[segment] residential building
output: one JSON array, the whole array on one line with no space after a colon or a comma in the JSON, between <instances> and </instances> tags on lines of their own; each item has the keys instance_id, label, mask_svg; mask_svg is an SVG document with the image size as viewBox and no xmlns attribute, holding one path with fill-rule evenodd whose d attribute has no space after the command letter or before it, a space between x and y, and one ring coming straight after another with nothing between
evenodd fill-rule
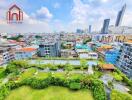
<instances>
[{"instance_id":1,"label":"residential building","mask_svg":"<svg viewBox=\"0 0 132 100\"><path fill-rule=\"evenodd\" d=\"M8 63L10 61L15 59L15 57L13 49L9 47L5 47L5 48L0 47L0 65L2 65Z\"/></svg>"},{"instance_id":2,"label":"residential building","mask_svg":"<svg viewBox=\"0 0 132 100\"><path fill-rule=\"evenodd\" d=\"M109 51L105 52L105 55L104 60L108 63L112 64L116 64L117 57L119 56L119 51L117 50L111 50L113 51Z\"/></svg>"},{"instance_id":3,"label":"residential building","mask_svg":"<svg viewBox=\"0 0 132 100\"><path fill-rule=\"evenodd\" d=\"M28 47L24 47L24 48L17 49L15 53L15 58L19 60L22 59L31 58L37 53L37 49L35 48Z\"/></svg>"},{"instance_id":4,"label":"residential building","mask_svg":"<svg viewBox=\"0 0 132 100\"><path fill-rule=\"evenodd\" d=\"M61 48L64 49L70 49L74 48L75 43L73 42L65 42L61 43Z\"/></svg>"},{"instance_id":5,"label":"residential building","mask_svg":"<svg viewBox=\"0 0 132 100\"><path fill-rule=\"evenodd\" d=\"M119 69L129 77L132 79L132 40L129 41L124 43L122 47L121 46L120 55L118 58L116 65Z\"/></svg>"},{"instance_id":6,"label":"residential building","mask_svg":"<svg viewBox=\"0 0 132 100\"><path fill-rule=\"evenodd\" d=\"M78 56L76 52L75 51L75 50L68 49L65 49L61 50L61 57L68 58L73 58Z\"/></svg>"},{"instance_id":7,"label":"residential building","mask_svg":"<svg viewBox=\"0 0 132 100\"><path fill-rule=\"evenodd\" d=\"M115 26L116 26L116 27L121 25L122 20L126 9L126 4L124 4L124 5L120 11L118 13Z\"/></svg>"},{"instance_id":8,"label":"residential building","mask_svg":"<svg viewBox=\"0 0 132 100\"><path fill-rule=\"evenodd\" d=\"M89 51L85 49L76 49L76 51L78 55L79 58L84 59L98 59L98 54L95 52Z\"/></svg>"},{"instance_id":9,"label":"residential building","mask_svg":"<svg viewBox=\"0 0 132 100\"><path fill-rule=\"evenodd\" d=\"M100 33L104 34L108 34L108 30L110 21L110 19L105 19L104 22L102 30L102 32Z\"/></svg>"},{"instance_id":10,"label":"residential building","mask_svg":"<svg viewBox=\"0 0 132 100\"><path fill-rule=\"evenodd\" d=\"M38 56L43 57L48 57L46 56L51 57L55 57L60 56L60 43L58 42L41 42L39 45Z\"/></svg>"}]
</instances>

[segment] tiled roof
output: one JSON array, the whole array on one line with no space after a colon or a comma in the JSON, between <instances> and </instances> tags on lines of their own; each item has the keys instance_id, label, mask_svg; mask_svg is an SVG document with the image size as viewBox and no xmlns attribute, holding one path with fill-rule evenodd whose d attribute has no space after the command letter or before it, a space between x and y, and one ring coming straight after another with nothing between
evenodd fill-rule
<instances>
[{"instance_id":1,"label":"tiled roof","mask_svg":"<svg viewBox=\"0 0 132 100\"><path fill-rule=\"evenodd\" d=\"M110 70L115 69L114 65L112 64L104 64L100 66L102 67L101 68L106 70Z\"/></svg>"},{"instance_id":2,"label":"tiled roof","mask_svg":"<svg viewBox=\"0 0 132 100\"><path fill-rule=\"evenodd\" d=\"M17 51L29 52L34 51L37 49L35 48L28 48L24 47L26 48L22 48Z\"/></svg>"}]
</instances>

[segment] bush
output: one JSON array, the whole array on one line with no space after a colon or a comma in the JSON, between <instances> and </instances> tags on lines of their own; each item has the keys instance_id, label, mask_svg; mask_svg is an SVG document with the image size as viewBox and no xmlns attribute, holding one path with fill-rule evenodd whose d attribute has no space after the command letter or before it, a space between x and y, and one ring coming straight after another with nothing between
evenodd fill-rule
<instances>
[{"instance_id":1,"label":"bush","mask_svg":"<svg viewBox=\"0 0 132 100\"><path fill-rule=\"evenodd\" d=\"M12 61L8 64L14 65L20 68L29 68L31 66L29 66L27 61L23 60L16 60Z\"/></svg>"},{"instance_id":2,"label":"bush","mask_svg":"<svg viewBox=\"0 0 132 100\"><path fill-rule=\"evenodd\" d=\"M115 72L113 72L112 75L116 81L122 81L123 80L122 76Z\"/></svg>"},{"instance_id":3,"label":"bush","mask_svg":"<svg viewBox=\"0 0 132 100\"><path fill-rule=\"evenodd\" d=\"M43 70L47 68L47 64L41 64L36 67Z\"/></svg>"},{"instance_id":4,"label":"bush","mask_svg":"<svg viewBox=\"0 0 132 100\"><path fill-rule=\"evenodd\" d=\"M81 66L79 64L78 66L74 66L74 69L81 69Z\"/></svg>"},{"instance_id":5,"label":"bush","mask_svg":"<svg viewBox=\"0 0 132 100\"><path fill-rule=\"evenodd\" d=\"M76 82L71 82L70 85L70 89L74 90L78 90L81 89L81 84Z\"/></svg>"},{"instance_id":6,"label":"bush","mask_svg":"<svg viewBox=\"0 0 132 100\"><path fill-rule=\"evenodd\" d=\"M0 100L4 100L4 99L9 93L9 87L5 85L4 85L0 87Z\"/></svg>"},{"instance_id":7,"label":"bush","mask_svg":"<svg viewBox=\"0 0 132 100\"><path fill-rule=\"evenodd\" d=\"M113 85L112 81L108 81L108 84L107 84L110 89L114 88L113 87Z\"/></svg>"},{"instance_id":8,"label":"bush","mask_svg":"<svg viewBox=\"0 0 132 100\"><path fill-rule=\"evenodd\" d=\"M6 76L6 73L4 68L0 68L0 79Z\"/></svg>"},{"instance_id":9,"label":"bush","mask_svg":"<svg viewBox=\"0 0 132 100\"><path fill-rule=\"evenodd\" d=\"M88 67L87 64L87 60L83 59L80 60L81 69L86 69Z\"/></svg>"},{"instance_id":10,"label":"bush","mask_svg":"<svg viewBox=\"0 0 132 100\"><path fill-rule=\"evenodd\" d=\"M115 69L115 73L116 71L121 77L122 75L123 80L122 81L126 83L128 84L126 85L129 85L132 89L132 80L128 79L129 78L118 69Z\"/></svg>"},{"instance_id":11,"label":"bush","mask_svg":"<svg viewBox=\"0 0 132 100\"><path fill-rule=\"evenodd\" d=\"M47 79L43 80L34 78L31 78L23 80L22 84L23 82L23 85L27 85L32 87L33 88L38 89L42 89L49 86L49 81Z\"/></svg>"},{"instance_id":12,"label":"bush","mask_svg":"<svg viewBox=\"0 0 132 100\"><path fill-rule=\"evenodd\" d=\"M94 76L96 78L100 78L103 74L103 73L98 71L94 71L93 77Z\"/></svg>"},{"instance_id":13,"label":"bush","mask_svg":"<svg viewBox=\"0 0 132 100\"><path fill-rule=\"evenodd\" d=\"M112 90L111 95L111 100L132 100L132 96L128 94L124 94L118 91L114 90Z\"/></svg>"},{"instance_id":14,"label":"bush","mask_svg":"<svg viewBox=\"0 0 132 100\"><path fill-rule=\"evenodd\" d=\"M16 65L8 64L5 71L7 73L14 73L19 74L19 70L17 66Z\"/></svg>"},{"instance_id":15,"label":"bush","mask_svg":"<svg viewBox=\"0 0 132 100\"><path fill-rule=\"evenodd\" d=\"M92 81L92 85L91 89L92 89L95 100L106 100L106 95L103 83L99 80L96 80L96 79Z\"/></svg>"},{"instance_id":16,"label":"bush","mask_svg":"<svg viewBox=\"0 0 132 100\"><path fill-rule=\"evenodd\" d=\"M54 66L50 67L50 70L56 71L58 68L57 66Z\"/></svg>"},{"instance_id":17,"label":"bush","mask_svg":"<svg viewBox=\"0 0 132 100\"><path fill-rule=\"evenodd\" d=\"M73 66L71 64L67 63L67 65L66 63L64 69L68 71L72 71L73 70Z\"/></svg>"},{"instance_id":18,"label":"bush","mask_svg":"<svg viewBox=\"0 0 132 100\"><path fill-rule=\"evenodd\" d=\"M65 65L60 64L58 65L56 66L61 69L65 67Z\"/></svg>"}]
</instances>

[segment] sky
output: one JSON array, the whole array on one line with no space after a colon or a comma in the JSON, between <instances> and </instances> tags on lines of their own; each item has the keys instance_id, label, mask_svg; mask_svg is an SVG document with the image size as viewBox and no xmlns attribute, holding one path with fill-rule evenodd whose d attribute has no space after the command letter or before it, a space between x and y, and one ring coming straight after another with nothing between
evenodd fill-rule
<instances>
[{"instance_id":1,"label":"sky","mask_svg":"<svg viewBox=\"0 0 132 100\"><path fill-rule=\"evenodd\" d=\"M110 25L115 25L115 23L118 11L121 10L122 7L126 2L127 6L126 11L124 17L123 16L122 26L132 26L132 0L0 0L0 32L17 33L24 33L31 32L38 33L47 32L45 33L52 32L59 32L61 31L72 32L76 31L77 28L82 29L87 29L89 25L92 25L92 31L99 31L103 25L103 23L104 19L109 18L110 18ZM24 13L24 19L22 24L7 24L6 17L6 13L10 7L15 4L21 8Z\"/></svg>"}]
</instances>

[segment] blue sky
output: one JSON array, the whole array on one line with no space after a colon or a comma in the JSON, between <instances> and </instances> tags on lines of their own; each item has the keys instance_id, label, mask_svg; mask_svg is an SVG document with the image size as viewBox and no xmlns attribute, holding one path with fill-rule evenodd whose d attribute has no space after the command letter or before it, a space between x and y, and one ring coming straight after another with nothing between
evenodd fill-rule
<instances>
[{"instance_id":1,"label":"blue sky","mask_svg":"<svg viewBox=\"0 0 132 100\"><path fill-rule=\"evenodd\" d=\"M77 28L86 29L87 29L89 24L91 24L93 29L93 31L98 31L102 28L103 20L106 18L111 18L110 25L114 25L118 11L119 11L125 2L127 4L127 8L123 20L122 25L127 26L132 26L131 21L132 23L132 18L131 20L132 14L132 0L33 0L0 0L0 14L1 12L0 19L0 32L46 32L63 31L67 31L71 32L76 30ZM10 25L6 23L5 15L9 7L14 4L17 4L24 12L24 20L23 24L19 25Z\"/></svg>"}]
</instances>

